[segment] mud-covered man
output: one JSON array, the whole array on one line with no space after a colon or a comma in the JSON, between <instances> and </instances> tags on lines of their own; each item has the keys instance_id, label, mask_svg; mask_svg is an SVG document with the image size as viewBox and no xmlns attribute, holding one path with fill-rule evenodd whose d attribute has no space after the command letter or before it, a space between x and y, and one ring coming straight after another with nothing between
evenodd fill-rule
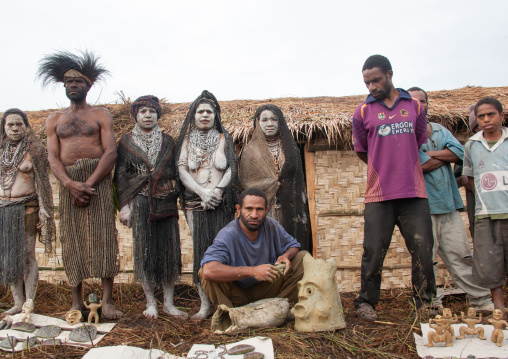
<instances>
[{"instance_id":1,"label":"mud-covered man","mask_svg":"<svg viewBox=\"0 0 508 359\"><path fill-rule=\"evenodd\" d=\"M60 182L60 235L64 265L68 279L73 288L73 297L72 310L83 309L83 301L81 296L82 280L93 277L101 277L103 286L103 298L102 315L108 319L117 319L123 314L115 309L112 297L113 278L118 273L118 250L114 214L114 204L111 174L116 158L116 140L114 135L112 117L107 109L94 107L86 103L87 93L95 82L108 72L98 64L98 58L91 52L82 52L79 56L65 51L44 57L40 62L39 75L45 85L55 82L62 82L72 105L67 109L50 114L46 122L48 158L52 172Z\"/></svg>"}]
</instances>

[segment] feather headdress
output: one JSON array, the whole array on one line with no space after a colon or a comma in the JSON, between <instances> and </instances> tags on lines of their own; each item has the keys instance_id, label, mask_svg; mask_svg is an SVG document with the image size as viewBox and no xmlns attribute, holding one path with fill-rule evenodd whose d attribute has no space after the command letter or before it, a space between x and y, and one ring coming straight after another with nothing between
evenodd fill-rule
<instances>
[{"instance_id":1,"label":"feather headdress","mask_svg":"<svg viewBox=\"0 0 508 359\"><path fill-rule=\"evenodd\" d=\"M97 80L102 80L104 76L109 75L109 71L99 63L99 57L92 52L86 50L80 52L80 56L67 51L60 51L56 53L44 56L39 62L39 67L37 77L42 79L43 88L53 83L61 82L65 83L66 77L82 77L91 87Z\"/></svg>"}]
</instances>

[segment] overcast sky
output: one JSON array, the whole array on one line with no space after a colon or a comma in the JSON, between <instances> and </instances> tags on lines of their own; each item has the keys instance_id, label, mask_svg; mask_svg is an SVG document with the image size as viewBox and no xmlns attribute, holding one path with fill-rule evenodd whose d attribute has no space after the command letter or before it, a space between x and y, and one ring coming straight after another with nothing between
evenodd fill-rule
<instances>
[{"instance_id":1,"label":"overcast sky","mask_svg":"<svg viewBox=\"0 0 508 359\"><path fill-rule=\"evenodd\" d=\"M152 94L171 102L190 102L204 89L213 92L219 100L328 96L341 96L367 93L361 74L361 68L367 56L378 53L387 56L393 65L395 86L405 88L416 86L429 90L453 89L468 85L485 86L508 86L508 27L506 20L508 1L341 1L279 1L221 0L97 1L16 0L2 3L0 25L1 63L0 112L12 107L30 110L68 107L62 85L43 89L35 77L40 58L56 50L91 49L99 56L112 75L103 83L93 87L88 96L89 103L112 103L118 100L117 92L121 91L133 100L141 95Z\"/></svg>"}]
</instances>

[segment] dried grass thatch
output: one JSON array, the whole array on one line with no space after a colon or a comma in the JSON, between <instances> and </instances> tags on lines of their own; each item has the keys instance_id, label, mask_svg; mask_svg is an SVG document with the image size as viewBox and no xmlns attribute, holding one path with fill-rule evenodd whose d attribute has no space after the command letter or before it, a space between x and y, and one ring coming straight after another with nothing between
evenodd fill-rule
<instances>
[{"instance_id":1,"label":"dried grass thatch","mask_svg":"<svg viewBox=\"0 0 508 359\"><path fill-rule=\"evenodd\" d=\"M312 333L295 333L293 322L288 322L279 328L256 330L247 333L225 336L214 334L210 328L210 320L198 322L173 318L163 314L158 320L149 320L142 316L145 300L141 286L137 284L114 284L114 295L118 306L125 314L112 331L100 342L98 346L127 345L148 349L155 348L177 355L182 355L188 352L193 344L227 344L258 335L270 337L273 342L276 358L383 358L388 359L417 358L413 333L421 334L420 323L428 321L429 317L414 310L409 304L410 292L406 290L382 291L381 301L377 308L379 316L377 322L364 322L356 318L353 305L354 293L343 293L341 297L347 324L346 328L332 332ZM71 301L71 288L67 285L56 285L41 281L38 288L35 312L56 317L63 315L69 308ZM30 353L0 354L1 357L16 358L81 358L88 350L64 346L34 348ZM193 315L199 310L199 297L194 289L185 285L176 285L175 304ZM467 309L464 296L445 297L444 304L456 314ZM7 288L0 286L0 302L11 302L11 296ZM100 284L92 283L94 292L101 293ZM86 285L84 299L89 295L90 288ZM159 291L157 298L160 304L162 297ZM175 348L171 343L175 344L184 342Z\"/></svg>"},{"instance_id":2,"label":"dried grass thatch","mask_svg":"<svg viewBox=\"0 0 508 359\"><path fill-rule=\"evenodd\" d=\"M257 108L266 103L273 103L280 107L283 112L294 137L299 140L310 140L317 134L328 139L329 143L351 142L351 121L354 110L366 98L365 94L356 96L300 98L285 98L262 100L246 100L220 101L224 126L233 137L237 143L245 143L249 137L252 127L252 118ZM440 123L453 130L465 130L469 115L468 107L484 97L491 96L499 99L508 109L508 87L485 88L468 86L460 89L436 91L429 92L430 108L428 116L430 121ZM177 103L173 104L161 99L163 114L159 123L164 130L176 138L189 107L190 103ZM110 111L115 121L115 132L118 138L131 130L134 125L129 113L130 99L120 92L118 104L104 104ZM29 120L37 134L44 140L44 120L53 110L27 112Z\"/></svg>"}]
</instances>

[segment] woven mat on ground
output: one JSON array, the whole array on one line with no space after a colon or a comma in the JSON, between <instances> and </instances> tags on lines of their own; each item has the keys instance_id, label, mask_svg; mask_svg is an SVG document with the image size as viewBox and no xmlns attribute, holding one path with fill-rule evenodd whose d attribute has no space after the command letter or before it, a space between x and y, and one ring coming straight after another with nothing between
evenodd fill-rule
<instances>
[{"instance_id":1,"label":"woven mat on ground","mask_svg":"<svg viewBox=\"0 0 508 359\"><path fill-rule=\"evenodd\" d=\"M60 334L54 339L60 339L62 345L67 345L83 347L92 347L91 342L85 343L75 342L69 340L69 336L72 330L83 326L83 323L74 325L69 325L66 321L46 316L36 314L32 314L32 323L38 328L49 325L56 325L63 329ZM21 332L21 331L9 329L10 330L0 330L0 339L4 339L8 336L14 336L18 341L17 345L14 347L14 351L21 351L23 343L29 337L34 337L37 329L31 333ZM113 330L115 323L102 323L97 326L97 335L93 341L93 346L95 346L105 335ZM11 316L13 324L19 322L23 314L22 313Z\"/></svg>"},{"instance_id":2,"label":"woven mat on ground","mask_svg":"<svg viewBox=\"0 0 508 359\"><path fill-rule=\"evenodd\" d=\"M138 359L184 359L183 357L171 355L157 349L145 349L129 346L109 346L107 347L95 348L90 350L82 359L123 359L127 358Z\"/></svg>"},{"instance_id":3,"label":"woven mat on ground","mask_svg":"<svg viewBox=\"0 0 508 359\"><path fill-rule=\"evenodd\" d=\"M272 341L269 337L254 337L248 339L225 345L226 351L237 345L242 344L246 344L251 345L255 347L254 351L264 354L264 359L274 359L274 351ZM224 354L220 357L219 355L224 349L219 346L215 347L214 345L198 344L194 344L188 354L186 358L200 357L198 356L201 352L201 356L205 351L208 358L213 358L238 359L240 355L232 355Z\"/></svg>"}]
</instances>

